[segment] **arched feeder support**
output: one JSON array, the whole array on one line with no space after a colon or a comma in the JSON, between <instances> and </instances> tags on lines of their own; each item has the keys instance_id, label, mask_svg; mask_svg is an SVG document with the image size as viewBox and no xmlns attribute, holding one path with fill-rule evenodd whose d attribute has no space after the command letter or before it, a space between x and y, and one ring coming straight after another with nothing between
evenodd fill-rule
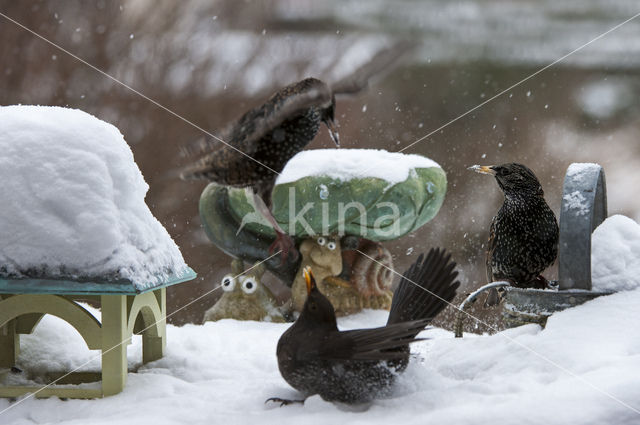
<instances>
[{"instance_id":1,"label":"arched feeder support","mask_svg":"<svg viewBox=\"0 0 640 425\"><path fill-rule=\"evenodd\" d=\"M593 291L591 281L591 236L594 229L607 218L607 204L604 168L597 164L583 163L575 163L570 165L565 176L559 224L559 244L558 251L559 279L556 290L526 289L507 286L502 314L504 322L508 328L532 323L537 323L544 327L548 318L554 312L578 305L609 292ZM479 294L489 289L504 286L503 282L492 282L480 288L472 294L461 304L456 320L455 329L456 337L462 337L462 322L465 308L476 299Z\"/></svg>"}]
</instances>

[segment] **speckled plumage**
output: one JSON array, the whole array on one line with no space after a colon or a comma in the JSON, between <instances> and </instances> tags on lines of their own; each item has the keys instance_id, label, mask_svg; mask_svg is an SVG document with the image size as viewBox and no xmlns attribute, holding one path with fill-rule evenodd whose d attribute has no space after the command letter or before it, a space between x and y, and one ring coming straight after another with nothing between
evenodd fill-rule
<instances>
[{"instance_id":1,"label":"speckled plumage","mask_svg":"<svg viewBox=\"0 0 640 425\"><path fill-rule=\"evenodd\" d=\"M538 278L541 272L551 265L556 260L559 230L556 217L545 201L543 189L534 173L523 164L509 163L496 166L476 168L476 171L494 175L505 196L503 204L491 224L487 255L487 281L507 280L520 287L531 287L539 284Z\"/></svg>"},{"instance_id":2,"label":"speckled plumage","mask_svg":"<svg viewBox=\"0 0 640 425\"><path fill-rule=\"evenodd\" d=\"M276 233L276 241L270 246L270 253L280 247L283 263L290 251L297 253L293 241L277 223L271 212L271 193L278 175L290 159L307 145L316 136L321 122L326 124L336 145L339 141L334 121L335 105L335 94L355 94L366 87L370 78L396 62L398 58L414 46L410 43L401 42L379 52L368 62L351 74L329 86L318 79L308 78L283 88L276 93L262 105L249 111L220 134L217 142L207 139L200 143L200 150L210 152L195 163L184 168L181 174L182 179L204 179L228 186L251 188L257 208L273 227ZM220 139L227 143L211 153L212 146L217 146Z\"/></svg>"},{"instance_id":3,"label":"speckled plumage","mask_svg":"<svg viewBox=\"0 0 640 425\"><path fill-rule=\"evenodd\" d=\"M326 123L337 146L338 138L334 123L335 98L327 85L321 81L314 78L308 78L283 88L276 93L262 105L247 112L239 120L224 131L221 138L227 144L214 151L207 154L194 164L185 168L181 174L182 179L204 179L228 186L251 188L256 209L261 212L273 227L277 238L270 248L270 253L280 248L283 264L290 251L297 255L293 240L278 224L270 211L272 202L271 194L277 177L289 160L306 146L316 136L321 122Z\"/></svg>"},{"instance_id":4,"label":"speckled plumage","mask_svg":"<svg viewBox=\"0 0 640 425\"><path fill-rule=\"evenodd\" d=\"M267 207L271 207L271 193L277 177L290 158L302 150L317 135L321 121L333 128L335 100L328 86L321 81L314 78L309 78L282 88L262 105L247 112L237 121L222 132L221 139L233 147L223 145L217 150L209 153L192 165L185 168L181 176L186 179L205 179L224 185L235 187L249 187L264 200Z\"/></svg>"},{"instance_id":5,"label":"speckled plumage","mask_svg":"<svg viewBox=\"0 0 640 425\"><path fill-rule=\"evenodd\" d=\"M325 400L352 403L366 402L383 394L389 389L398 373L405 369L409 360L409 343L415 341L417 335L454 297L459 284L455 279L458 273L453 271L456 265L444 251L436 249L429 252L425 259L423 254L404 274L394 295L387 325L381 328L338 331L335 313L330 301L318 290L313 281L308 287L309 294L299 318L280 338L277 348L278 365L282 376L289 384L307 396L318 394ZM287 402L287 400L271 399L275 401Z\"/></svg>"}]
</instances>

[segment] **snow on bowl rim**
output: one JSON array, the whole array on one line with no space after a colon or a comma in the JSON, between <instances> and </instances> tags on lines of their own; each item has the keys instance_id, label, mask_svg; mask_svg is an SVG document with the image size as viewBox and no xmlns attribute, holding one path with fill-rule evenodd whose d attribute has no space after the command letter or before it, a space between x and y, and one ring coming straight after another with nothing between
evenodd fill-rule
<instances>
[{"instance_id":1,"label":"snow on bowl rim","mask_svg":"<svg viewBox=\"0 0 640 425\"><path fill-rule=\"evenodd\" d=\"M287 164L276 180L276 184L284 184L294 182L302 178L312 176L326 176L339 180L348 180L356 178L365 178L369 177L378 178L393 183L399 183L405 181L409 176L411 170L418 168L442 168L438 163L426 157L415 154L405 154L398 152L391 152L381 149L318 149L303 151L294 156Z\"/></svg>"}]
</instances>

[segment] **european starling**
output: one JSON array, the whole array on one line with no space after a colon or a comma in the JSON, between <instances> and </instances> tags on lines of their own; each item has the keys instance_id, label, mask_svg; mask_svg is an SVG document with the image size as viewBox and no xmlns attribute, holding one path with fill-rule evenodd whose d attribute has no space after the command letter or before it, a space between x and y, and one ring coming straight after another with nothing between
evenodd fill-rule
<instances>
[{"instance_id":1,"label":"european starling","mask_svg":"<svg viewBox=\"0 0 640 425\"><path fill-rule=\"evenodd\" d=\"M335 98L327 85L316 78L308 78L301 81L282 88L262 105L247 112L235 123L222 133L221 138L231 146L224 145L217 150L206 155L194 164L185 168L181 174L182 179L206 179L226 186L251 188L255 206L270 222L277 234L276 240L270 248L272 252L278 248L282 250L284 259L294 246L292 239L280 227L271 213L271 194L278 173L282 171L288 160L304 148L317 134L321 121L326 124L336 145L340 145L334 122Z\"/></svg>"},{"instance_id":2,"label":"european starling","mask_svg":"<svg viewBox=\"0 0 640 425\"><path fill-rule=\"evenodd\" d=\"M184 179L204 179L228 186L250 188L256 208L272 225L277 235L275 242L270 246L270 253L281 248L285 260L289 251L295 251L293 240L280 227L270 211L272 204L271 195L277 176L292 157L303 149L316 136L321 122L325 123L335 144L339 147L339 138L334 121L335 109L335 95L357 93L366 87L369 79L391 65L413 45L400 41L390 48L382 50L367 63L348 76L330 86L315 78L308 78L280 89L262 105L249 111L220 134L219 138L228 144L207 154L194 164L184 168L180 176ZM205 139L200 143L199 150L209 150L216 143L211 139Z\"/></svg>"},{"instance_id":3,"label":"european starling","mask_svg":"<svg viewBox=\"0 0 640 425\"><path fill-rule=\"evenodd\" d=\"M298 320L281 336L277 346L277 356L280 373L288 383L307 397L318 393L324 400L348 403L362 403L388 393L397 374L405 369L409 360L409 343L419 340L416 336L454 298L459 282L454 281L458 273L454 271L456 265L442 249L431 249L426 257L420 255L418 259L404 274L394 294L387 325L380 328L339 331L333 306L319 290L309 267L304 270L308 296ZM273 398L268 400L287 404L295 401Z\"/></svg>"},{"instance_id":4,"label":"european starling","mask_svg":"<svg viewBox=\"0 0 640 425\"><path fill-rule=\"evenodd\" d=\"M529 168L521 164L508 163L495 166L474 166L469 168L477 172L493 175L504 194L504 202L491 224L486 261L488 282L499 280L506 280L518 287L546 287L547 281L539 274L554 262L557 256L557 250L559 231L556 217L545 201L543 190L537 178Z\"/></svg>"}]
</instances>

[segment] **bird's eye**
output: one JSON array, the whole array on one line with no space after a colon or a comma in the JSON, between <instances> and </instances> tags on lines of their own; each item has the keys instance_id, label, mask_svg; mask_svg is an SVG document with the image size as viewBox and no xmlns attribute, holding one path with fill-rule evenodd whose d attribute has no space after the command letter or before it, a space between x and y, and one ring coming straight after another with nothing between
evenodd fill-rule
<instances>
[{"instance_id":1,"label":"bird's eye","mask_svg":"<svg viewBox=\"0 0 640 425\"><path fill-rule=\"evenodd\" d=\"M336 249L336 245L335 241L329 241L327 244L327 248L330 250L332 250Z\"/></svg>"},{"instance_id":2,"label":"bird's eye","mask_svg":"<svg viewBox=\"0 0 640 425\"><path fill-rule=\"evenodd\" d=\"M505 176L510 174L510 171L506 168L501 168L498 170L498 174L502 176Z\"/></svg>"},{"instance_id":3,"label":"bird's eye","mask_svg":"<svg viewBox=\"0 0 640 425\"><path fill-rule=\"evenodd\" d=\"M251 294L255 292L257 289L258 285L256 279L253 277L246 277L242 283L242 288L243 292L247 294Z\"/></svg>"},{"instance_id":4,"label":"bird's eye","mask_svg":"<svg viewBox=\"0 0 640 425\"><path fill-rule=\"evenodd\" d=\"M310 311L316 311L317 309L317 304L315 302L311 302L310 301L309 306Z\"/></svg>"},{"instance_id":5,"label":"bird's eye","mask_svg":"<svg viewBox=\"0 0 640 425\"><path fill-rule=\"evenodd\" d=\"M223 277L221 281L221 286L224 291L228 292L233 291L233 290L235 286L235 278L231 275L228 274Z\"/></svg>"},{"instance_id":6,"label":"bird's eye","mask_svg":"<svg viewBox=\"0 0 640 425\"><path fill-rule=\"evenodd\" d=\"M321 236L322 237L318 237L317 242L318 245L323 246L325 245L326 241L326 239L325 238Z\"/></svg>"}]
</instances>

